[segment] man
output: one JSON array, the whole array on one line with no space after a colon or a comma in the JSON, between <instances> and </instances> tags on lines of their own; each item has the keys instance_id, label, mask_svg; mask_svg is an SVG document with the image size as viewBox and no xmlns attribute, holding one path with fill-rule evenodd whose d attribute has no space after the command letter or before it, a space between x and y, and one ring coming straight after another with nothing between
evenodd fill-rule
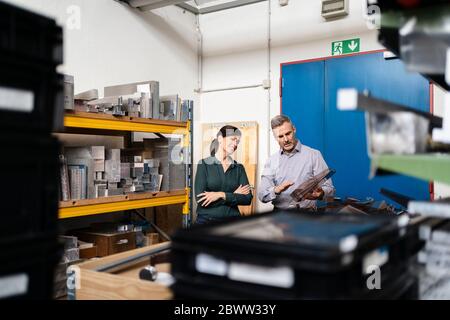
<instances>
[{"instance_id":1,"label":"man","mask_svg":"<svg viewBox=\"0 0 450 320\"><path fill-rule=\"evenodd\" d=\"M279 144L280 150L271 156L266 163L263 170L258 196L263 203L272 202L276 209L309 208L314 208L316 205L316 200L321 200L325 198L334 196L335 189L330 178L321 185L317 187L314 191L307 195L305 201L297 202L289 195L304 182L328 168L320 152L307 146L301 144L296 137L296 129L289 118L283 115L279 115L274 117L271 121L271 127L275 138Z\"/></svg>"}]
</instances>

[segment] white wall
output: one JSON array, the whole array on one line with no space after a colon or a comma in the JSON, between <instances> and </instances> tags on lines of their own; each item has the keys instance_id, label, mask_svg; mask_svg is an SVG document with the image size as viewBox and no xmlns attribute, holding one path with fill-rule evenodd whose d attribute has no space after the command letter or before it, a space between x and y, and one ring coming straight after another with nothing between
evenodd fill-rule
<instances>
[{"instance_id":1,"label":"white wall","mask_svg":"<svg viewBox=\"0 0 450 320\"><path fill-rule=\"evenodd\" d=\"M95 88L99 90L99 95L103 96L103 88L110 85L149 80L156 80L160 82L160 95L179 94L186 99L193 99L198 106L198 95L194 93L198 78L196 16L173 6L149 12L142 13L112 0L4 0L10 3L39 13L57 20L58 24L64 27L64 65L57 70L75 76L75 93ZM101 219L121 219L115 214L65 220L66 228L79 228ZM99 143L117 147L123 143L116 138L92 137L84 141L93 144ZM58 135L71 145L78 144L82 136L69 138L65 135ZM77 16L74 10L79 9L79 28L69 28L76 20Z\"/></svg>"},{"instance_id":2,"label":"white wall","mask_svg":"<svg viewBox=\"0 0 450 320\"><path fill-rule=\"evenodd\" d=\"M116 1L110 0L7 0L5 1L40 13L55 19L64 29L64 64L62 71L75 76L75 93L94 88L99 89L99 95L103 96L103 88L110 85L147 80L160 80L160 91L162 95L178 93L185 98L195 98L194 89L197 85L197 41L195 16L174 6L160 9L156 11L142 13ZM79 9L79 28L70 28L77 17L74 7Z\"/></svg>"},{"instance_id":3,"label":"white wall","mask_svg":"<svg viewBox=\"0 0 450 320\"><path fill-rule=\"evenodd\" d=\"M320 1L291 0L287 7L279 7L278 0L271 0L271 46L270 63L272 88L268 91L260 88L244 89L201 94L201 108L200 123L235 121L258 121L259 127L258 184L262 167L269 154L275 152L279 147L269 131L269 119L279 113L280 105L279 91L280 63L329 56L331 52L331 41L357 37L361 37L361 51L369 51L383 48L377 43L377 33L368 29L363 16L362 5L364 1L350 0L350 16L327 23L320 15ZM268 1L256 4L201 16L200 23L203 36L204 54L202 80L204 90L261 84L263 80L268 78L269 63L267 46L268 32ZM258 201L256 210L265 210L271 207ZM196 147L196 157L200 156L200 146ZM268 101L270 93L270 108Z\"/></svg>"},{"instance_id":4,"label":"white wall","mask_svg":"<svg viewBox=\"0 0 450 320\"><path fill-rule=\"evenodd\" d=\"M367 25L363 19L365 0L349 0L349 15L341 19L326 22L321 16L321 0L291 0L287 6L280 7L277 0L270 0L271 16L272 46L277 47L291 45L295 43L303 43L325 38L356 33L363 33L367 31ZM269 1L264 1L259 3L204 15L201 16L200 22L204 40L203 50L205 56L214 56L266 48L267 40Z\"/></svg>"}]
</instances>

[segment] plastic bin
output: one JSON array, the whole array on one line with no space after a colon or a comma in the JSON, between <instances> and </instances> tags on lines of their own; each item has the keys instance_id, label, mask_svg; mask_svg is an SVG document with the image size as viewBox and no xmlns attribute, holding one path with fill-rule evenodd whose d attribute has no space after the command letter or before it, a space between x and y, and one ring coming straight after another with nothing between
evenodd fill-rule
<instances>
[{"instance_id":1,"label":"plastic bin","mask_svg":"<svg viewBox=\"0 0 450 320\"><path fill-rule=\"evenodd\" d=\"M0 74L0 125L1 131L45 132L49 133L55 130L59 130L63 128L64 103L64 80L63 76L56 73L55 69L47 66L5 55L0 51L0 68L2 71Z\"/></svg>"},{"instance_id":2,"label":"plastic bin","mask_svg":"<svg viewBox=\"0 0 450 320\"><path fill-rule=\"evenodd\" d=\"M0 245L0 299L51 299L53 295L53 289L54 273L62 253L62 246L57 244L56 237L44 239L37 239L12 245Z\"/></svg>"},{"instance_id":3,"label":"plastic bin","mask_svg":"<svg viewBox=\"0 0 450 320\"><path fill-rule=\"evenodd\" d=\"M406 228L399 228L397 217L372 217L349 215L282 213L260 215L229 222L178 231L173 238L172 253L172 272L176 280L173 292L185 294L183 285L189 284L193 289L206 286L210 288L208 292L225 290L230 292L239 291L241 296L249 298L320 299L343 299L374 296L375 292L367 288L367 280L373 273L367 269L371 265L377 265L380 270L382 287L388 288L402 276L409 273L409 257L414 257L416 248L411 248L412 252L404 252L411 247L404 246L404 242L411 238Z\"/></svg>"},{"instance_id":4,"label":"plastic bin","mask_svg":"<svg viewBox=\"0 0 450 320\"><path fill-rule=\"evenodd\" d=\"M1 137L0 142L2 149L2 157L0 157L0 175L2 179L0 186L0 199L2 203L0 214L1 221L0 228L0 244L25 238L32 239L40 235L53 234L57 232L58 207L59 203L59 182L60 168L58 154L59 154L60 144L56 138L50 136L30 135L21 135L17 134L11 137Z\"/></svg>"},{"instance_id":5,"label":"plastic bin","mask_svg":"<svg viewBox=\"0 0 450 320\"><path fill-rule=\"evenodd\" d=\"M20 60L32 60L36 62L54 66L63 63L63 35L62 28L58 26L54 20L45 17L23 9L1 2L0 5L0 52L10 55Z\"/></svg>"},{"instance_id":6,"label":"plastic bin","mask_svg":"<svg viewBox=\"0 0 450 320\"><path fill-rule=\"evenodd\" d=\"M63 63L63 36L62 29L56 25L55 21L45 17L2 2L0 6L0 125L1 131L45 131L49 133L53 130L59 130L63 128L64 101L64 77L56 73L56 66Z\"/></svg>"}]
</instances>

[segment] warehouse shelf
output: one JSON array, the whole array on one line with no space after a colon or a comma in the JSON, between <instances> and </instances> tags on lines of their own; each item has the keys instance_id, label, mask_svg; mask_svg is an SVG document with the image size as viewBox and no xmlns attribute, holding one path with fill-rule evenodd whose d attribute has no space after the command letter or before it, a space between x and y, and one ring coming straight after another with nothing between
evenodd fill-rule
<instances>
[{"instance_id":1,"label":"warehouse shelf","mask_svg":"<svg viewBox=\"0 0 450 320\"><path fill-rule=\"evenodd\" d=\"M192 121L184 122L154 119L148 119L124 116L115 116L108 114L104 114L75 111L66 111L64 118L64 133L73 133L117 135L121 135L133 132L141 132L161 134L172 134L183 135L183 144L190 147L192 155ZM189 185L185 190L177 190L154 192L144 192L91 199L61 201L59 207L59 219L73 218L112 212L151 207L178 204L183 204L183 225L187 226L190 213L192 191ZM188 172L192 172L190 168Z\"/></svg>"},{"instance_id":2,"label":"warehouse shelf","mask_svg":"<svg viewBox=\"0 0 450 320\"><path fill-rule=\"evenodd\" d=\"M67 128L74 128L93 129L108 130L134 132L147 132L152 133L175 134L185 135L189 133L190 122L182 122L166 120L148 119L124 116L116 116L105 114L100 114L75 111L73 112L66 112L64 119L64 126Z\"/></svg>"},{"instance_id":3,"label":"warehouse shelf","mask_svg":"<svg viewBox=\"0 0 450 320\"><path fill-rule=\"evenodd\" d=\"M62 219L73 218L78 217L105 213L119 211L166 205L181 204L187 203L189 199L189 189L183 190L166 191L154 192L132 193L126 195L122 195L92 199L60 201L59 218Z\"/></svg>"},{"instance_id":4,"label":"warehouse shelf","mask_svg":"<svg viewBox=\"0 0 450 320\"><path fill-rule=\"evenodd\" d=\"M432 154L402 155L382 155L372 156L371 163L372 161L372 167L386 170L406 175L412 176L426 180L437 181L450 184L450 154L442 154L434 153Z\"/></svg>"}]
</instances>

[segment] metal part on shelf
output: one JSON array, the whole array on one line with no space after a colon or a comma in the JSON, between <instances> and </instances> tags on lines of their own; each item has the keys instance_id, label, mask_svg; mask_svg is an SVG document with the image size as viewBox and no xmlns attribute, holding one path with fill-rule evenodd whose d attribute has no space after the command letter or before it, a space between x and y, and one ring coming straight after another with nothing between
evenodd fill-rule
<instances>
[{"instance_id":1,"label":"metal part on shelf","mask_svg":"<svg viewBox=\"0 0 450 320\"><path fill-rule=\"evenodd\" d=\"M430 120L431 127L436 128L442 127L443 119L430 113L426 112L402 105L384 100L372 97L367 94L358 93L357 89L351 88L338 90L337 105L339 110L358 110L379 113L404 112L409 112L423 117Z\"/></svg>"},{"instance_id":2,"label":"metal part on shelf","mask_svg":"<svg viewBox=\"0 0 450 320\"><path fill-rule=\"evenodd\" d=\"M449 65L447 55L448 49L450 45L450 30L449 26L450 8L447 0L411 1L401 1L379 0L375 3L371 0L367 0L367 4L368 8L375 4L378 10L369 10L373 15L381 13L381 24L379 30L379 42L386 48L398 56L404 61L407 69L411 71L417 71L447 91L450 90L450 84L446 79L446 72L445 65Z\"/></svg>"}]
</instances>

